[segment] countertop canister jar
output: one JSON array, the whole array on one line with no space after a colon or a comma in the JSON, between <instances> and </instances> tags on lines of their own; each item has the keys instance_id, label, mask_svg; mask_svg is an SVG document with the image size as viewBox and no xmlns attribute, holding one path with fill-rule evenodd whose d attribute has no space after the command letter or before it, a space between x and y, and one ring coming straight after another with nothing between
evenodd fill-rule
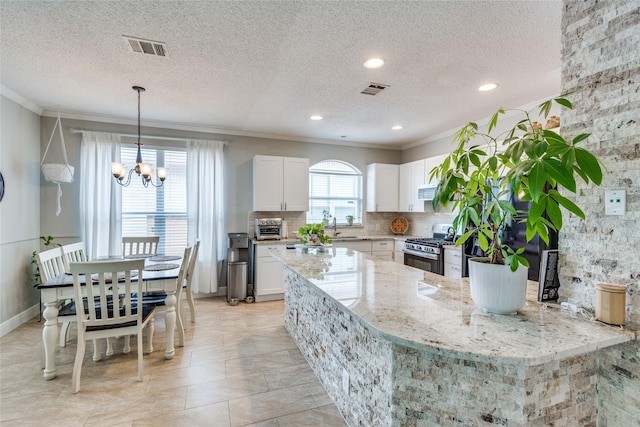
<instances>
[{"instance_id":1,"label":"countertop canister jar","mask_svg":"<svg viewBox=\"0 0 640 427\"><path fill-rule=\"evenodd\" d=\"M596 284L596 319L608 324L617 325L624 325L626 316L626 287L617 285L607 284Z\"/></svg>"}]
</instances>

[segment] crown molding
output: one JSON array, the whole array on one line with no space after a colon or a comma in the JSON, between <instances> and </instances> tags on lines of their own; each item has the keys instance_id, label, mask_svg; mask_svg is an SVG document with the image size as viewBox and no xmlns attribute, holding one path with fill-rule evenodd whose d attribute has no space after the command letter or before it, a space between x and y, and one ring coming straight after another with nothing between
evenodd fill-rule
<instances>
[{"instance_id":1,"label":"crown molding","mask_svg":"<svg viewBox=\"0 0 640 427\"><path fill-rule=\"evenodd\" d=\"M25 108L40 116L41 116L43 112L43 108L39 106L31 101L25 98L9 88L3 85L0 85L0 94L15 102Z\"/></svg>"}]
</instances>

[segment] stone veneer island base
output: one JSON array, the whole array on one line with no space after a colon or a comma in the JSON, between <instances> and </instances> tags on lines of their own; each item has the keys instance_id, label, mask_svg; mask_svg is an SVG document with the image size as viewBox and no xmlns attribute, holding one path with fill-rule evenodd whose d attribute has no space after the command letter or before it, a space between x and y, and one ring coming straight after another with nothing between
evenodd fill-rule
<instances>
[{"instance_id":1,"label":"stone veneer island base","mask_svg":"<svg viewBox=\"0 0 640 427\"><path fill-rule=\"evenodd\" d=\"M333 249L320 253L304 253L282 250L271 253L285 265L285 325L317 376L350 426L470 426L493 425L518 426L596 426L596 420L599 349L635 339L635 333L572 317L558 308L535 302L536 283L530 283L533 299L517 315L506 316L487 314L476 309L469 297L467 280L449 279L386 261L376 260L349 249Z\"/></svg>"}]
</instances>

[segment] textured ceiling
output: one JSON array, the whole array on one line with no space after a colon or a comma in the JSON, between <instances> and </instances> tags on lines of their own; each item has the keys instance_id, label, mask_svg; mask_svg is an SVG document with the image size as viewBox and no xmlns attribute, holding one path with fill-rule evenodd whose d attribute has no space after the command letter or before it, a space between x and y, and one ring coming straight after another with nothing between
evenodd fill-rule
<instances>
[{"instance_id":1,"label":"textured ceiling","mask_svg":"<svg viewBox=\"0 0 640 427\"><path fill-rule=\"evenodd\" d=\"M51 114L59 108L65 117L91 117L98 120L129 122L136 117L136 93L130 87L137 84L147 88L141 99L143 124L246 135L267 136L305 141L324 140L398 147L409 146L493 113L497 107L517 107L560 92L560 26L563 1L97 1L1 1L1 85ZM122 35L166 42L168 55L164 58L130 52ZM375 97L359 94L371 81L391 86ZM366 70L361 63L372 55L384 58L386 65L378 70ZM479 84L497 80L500 88L487 94L476 91ZM308 119L311 114L321 114L325 119L316 123ZM390 130L395 123L406 127L401 131Z\"/></svg>"}]
</instances>

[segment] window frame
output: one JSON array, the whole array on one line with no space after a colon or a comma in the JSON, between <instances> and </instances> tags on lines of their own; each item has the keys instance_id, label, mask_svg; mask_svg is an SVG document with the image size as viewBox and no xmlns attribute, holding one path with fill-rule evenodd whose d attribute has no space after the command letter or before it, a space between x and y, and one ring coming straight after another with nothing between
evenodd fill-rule
<instances>
[{"instance_id":1,"label":"window frame","mask_svg":"<svg viewBox=\"0 0 640 427\"><path fill-rule=\"evenodd\" d=\"M354 221L352 226L362 226L364 210L364 179L362 171L354 165L346 161L337 159L325 159L312 164L309 169L309 204L310 208L306 216L307 222L322 222L322 219L315 218L311 217L311 208L314 204L313 202L319 200L329 200L329 208L332 218L336 210L331 208L331 200L342 201L355 201ZM355 196L342 197L322 196L314 196L313 191L313 182L312 175L318 175L355 177L356 182ZM350 169L350 171L333 171L333 172L318 170L313 170L324 163L339 163ZM349 226L345 217L340 219L336 216L336 225L341 226Z\"/></svg>"},{"instance_id":2,"label":"window frame","mask_svg":"<svg viewBox=\"0 0 640 427\"><path fill-rule=\"evenodd\" d=\"M136 236L160 236L160 243L158 249L158 255L175 254L178 246L185 247L188 240L188 221L186 191L186 176L188 168L188 159L186 147L164 144L145 144L142 148L142 157L144 162L152 164L154 175L152 182L158 182L157 175L157 166L167 166L166 159L167 152L184 153L184 170L185 178L184 191L176 189L184 194L184 205L179 207L185 209L178 211L166 211L167 206L166 202L167 198L166 190L172 176L171 172L172 168L168 166L169 174L163 186L156 187L150 184L146 188L142 186L140 177L133 171L131 186L123 187L121 195L122 199L120 209L122 235L125 236L125 217L129 216L131 221L135 221L135 218L152 218L153 226L158 228L151 234L145 230L141 232L136 232ZM155 211L141 210L125 210L125 193L132 190L147 191L155 191ZM123 157L123 150L128 150L126 163L128 168L135 168L135 153L138 147L132 147L128 144L121 144L120 149L120 156ZM167 233L167 222L171 217L184 222L184 232ZM182 238L177 244L175 239L171 239L166 236ZM130 155L133 151L133 161L129 162ZM157 210L159 205L163 210Z\"/></svg>"}]
</instances>

